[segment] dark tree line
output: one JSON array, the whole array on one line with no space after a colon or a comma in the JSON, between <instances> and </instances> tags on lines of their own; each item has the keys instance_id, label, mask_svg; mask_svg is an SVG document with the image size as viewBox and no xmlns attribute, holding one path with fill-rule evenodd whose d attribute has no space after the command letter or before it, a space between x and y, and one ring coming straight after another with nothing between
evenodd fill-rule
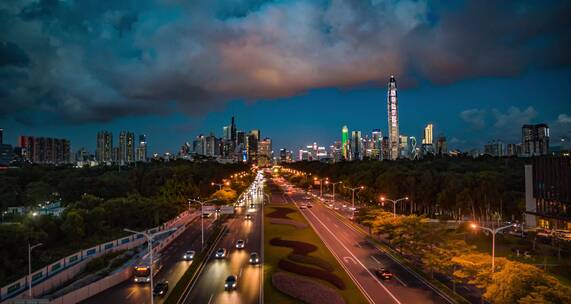
<instances>
[{"instance_id":1,"label":"dark tree line","mask_svg":"<svg viewBox=\"0 0 571 304\"><path fill-rule=\"evenodd\" d=\"M293 181L308 186L313 177L327 177L333 181L343 181L344 185L357 186L362 185L366 188L358 193L358 200L367 204L380 204L380 195L393 199L408 196L410 200L398 205L398 211L405 213L425 214L434 217L453 219L467 217L479 220L497 219L500 215L504 220L521 219L524 206L524 168L525 160L514 158L499 159L493 158L472 159L460 158L458 159L442 159L418 161L362 161L327 164L319 162L301 162L288 164L289 168L310 174L306 175L290 176ZM336 193L350 197L350 192L337 184ZM329 186L327 192L331 191Z\"/></svg>"},{"instance_id":2,"label":"dark tree line","mask_svg":"<svg viewBox=\"0 0 571 304\"><path fill-rule=\"evenodd\" d=\"M174 161L176 162L142 164L129 168L98 167L81 169L37 166L8 170L0 173L0 203L3 211L9 206L34 206L45 201L59 199L66 208L61 217L27 215L6 218L13 223L0 225L0 284L3 285L24 275L27 268L27 242L45 244L34 250L33 268L38 268L83 248L124 236L123 228L144 229L156 226L174 217L188 207L188 198L207 197L217 190L210 182L229 178L232 174L249 170L246 166L241 164L220 164L213 162L202 162ZM230 187L237 192L246 188L252 177L248 176L242 179L234 179Z\"/></svg>"}]
</instances>

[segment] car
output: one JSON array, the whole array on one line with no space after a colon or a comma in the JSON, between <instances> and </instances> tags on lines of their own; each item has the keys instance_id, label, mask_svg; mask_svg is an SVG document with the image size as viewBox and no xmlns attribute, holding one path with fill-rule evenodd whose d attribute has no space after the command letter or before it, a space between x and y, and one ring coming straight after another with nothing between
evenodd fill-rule
<instances>
[{"instance_id":1,"label":"car","mask_svg":"<svg viewBox=\"0 0 571 304\"><path fill-rule=\"evenodd\" d=\"M237 277L234 275L229 275L226 279L224 284L225 290L235 290L237 286Z\"/></svg>"},{"instance_id":2,"label":"car","mask_svg":"<svg viewBox=\"0 0 571 304\"><path fill-rule=\"evenodd\" d=\"M195 255L195 251L191 250L189 250L185 252L183 256L183 260L193 260Z\"/></svg>"},{"instance_id":3,"label":"car","mask_svg":"<svg viewBox=\"0 0 571 304\"><path fill-rule=\"evenodd\" d=\"M250 206L250 208L255 208L255 204L251 203Z\"/></svg>"},{"instance_id":4,"label":"car","mask_svg":"<svg viewBox=\"0 0 571 304\"><path fill-rule=\"evenodd\" d=\"M393 276L393 274L391 272L384 268L377 268L375 271L375 275L376 275L380 278L384 280L388 280L392 278Z\"/></svg>"},{"instance_id":5,"label":"car","mask_svg":"<svg viewBox=\"0 0 571 304\"><path fill-rule=\"evenodd\" d=\"M301 209L306 209L307 207L307 205L306 204L302 204L298 207Z\"/></svg>"},{"instance_id":6,"label":"car","mask_svg":"<svg viewBox=\"0 0 571 304\"><path fill-rule=\"evenodd\" d=\"M210 217L210 213L203 213L202 216L202 218L209 218Z\"/></svg>"},{"instance_id":7,"label":"car","mask_svg":"<svg viewBox=\"0 0 571 304\"><path fill-rule=\"evenodd\" d=\"M246 214L245 216L245 220L251 220L252 218L251 214Z\"/></svg>"},{"instance_id":8,"label":"car","mask_svg":"<svg viewBox=\"0 0 571 304\"><path fill-rule=\"evenodd\" d=\"M225 258L227 255L227 250L224 248L220 248L216 250L215 256L216 258L221 259Z\"/></svg>"},{"instance_id":9,"label":"car","mask_svg":"<svg viewBox=\"0 0 571 304\"><path fill-rule=\"evenodd\" d=\"M314 206L312 204L308 203L307 206L307 208L311 208Z\"/></svg>"},{"instance_id":10,"label":"car","mask_svg":"<svg viewBox=\"0 0 571 304\"><path fill-rule=\"evenodd\" d=\"M252 264L259 264L260 262L260 260L258 254L256 252L252 252L250 255L249 259L249 263Z\"/></svg>"},{"instance_id":11,"label":"car","mask_svg":"<svg viewBox=\"0 0 571 304\"><path fill-rule=\"evenodd\" d=\"M243 249L245 246L245 241L240 239L238 240L237 241L235 247L238 249Z\"/></svg>"},{"instance_id":12,"label":"car","mask_svg":"<svg viewBox=\"0 0 571 304\"><path fill-rule=\"evenodd\" d=\"M156 296L165 296L168 291L169 288L168 281L164 281L156 284L153 290L153 294Z\"/></svg>"}]
</instances>

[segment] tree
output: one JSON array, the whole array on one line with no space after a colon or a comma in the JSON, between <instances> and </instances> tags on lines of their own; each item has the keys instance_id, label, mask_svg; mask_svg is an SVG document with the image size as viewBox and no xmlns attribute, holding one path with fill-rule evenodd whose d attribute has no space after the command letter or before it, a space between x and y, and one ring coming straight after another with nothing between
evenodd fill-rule
<instances>
[{"instance_id":1,"label":"tree","mask_svg":"<svg viewBox=\"0 0 571 304\"><path fill-rule=\"evenodd\" d=\"M234 202L237 198L237 194L235 190L234 190L230 188L226 187L222 189L215 192L211 197L215 199L220 200L227 204Z\"/></svg>"},{"instance_id":2,"label":"tree","mask_svg":"<svg viewBox=\"0 0 571 304\"><path fill-rule=\"evenodd\" d=\"M558 282L552 282L554 283L547 286L534 286L533 291L526 296L518 300L518 304L541 304L545 303L560 304L566 304L571 303L571 288L564 286Z\"/></svg>"},{"instance_id":3,"label":"tree","mask_svg":"<svg viewBox=\"0 0 571 304\"><path fill-rule=\"evenodd\" d=\"M78 241L85 236L85 231L84 220L78 211L72 210L65 215L65 219L61 226L61 230L65 235L68 240L73 241Z\"/></svg>"}]
</instances>

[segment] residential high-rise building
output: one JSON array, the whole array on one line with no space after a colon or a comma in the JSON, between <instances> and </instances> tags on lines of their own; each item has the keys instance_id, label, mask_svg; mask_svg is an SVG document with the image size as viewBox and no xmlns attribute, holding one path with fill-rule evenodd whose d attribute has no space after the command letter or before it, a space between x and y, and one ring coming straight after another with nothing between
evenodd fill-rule
<instances>
[{"instance_id":1,"label":"residential high-rise building","mask_svg":"<svg viewBox=\"0 0 571 304\"><path fill-rule=\"evenodd\" d=\"M227 141L230 140L231 140L231 134L230 132L231 126L223 126L223 139Z\"/></svg>"},{"instance_id":2,"label":"residential high-rise building","mask_svg":"<svg viewBox=\"0 0 571 304\"><path fill-rule=\"evenodd\" d=\"M288 153L287 149L283 148L284 149L280 149L280 153L279 160L280 163L286 163L287 161L287 151Z\"/></svg>"},{"instance_id":3,"label":"residential high-rise building","mask_svg":"<svg viewBox=\"0 0 571 304\"><path fill-rule=\"evenodd\" d=\"M397 93L396 80L394 76L391 76L388 84L387 95L387 102L388 124L388 128L390 147L390 159L396 160L399 156L399 133L398 110L398 104Z\"/></svg>"},{"instance_id":4,"label":"residential high-rise building","mask_svg":"<svg viewBox=\"0 0 571 304\"><path fill-rule=\"evenodd\" d=\"M388 136L384 136L382 139L382 146L381 155L383 160L387 160L390 159L390 141Z\"/></svg>"},{"instance_id":5,"label":"residential high-rise building","mask_svg":"<svg viewBox=\"0 0 571 304\"><path fill-rule=\"evenodd\" d=\"M205 150L206 146L206 141L205 137L201 134L198 136L197 136L193 142L193 150L194 154L200 155L204 155L206 154Z\"/></svg>"},{"instance_id":6,"label":"residential high-rise building","mask_svg":"<svg viewBox=\"0 0 571 304\"><path fill-rule=\"evenodd\" d=\"M96 160L100 162L111 162L113 159L113 136L111 132L107 131L100 131L97 135L96 156Z\"/></svg>"},{"instance_id":7,"label":"residential high-rise building","mask_svg":"<svg viewBox=\"0 0 571 304\"><path fill-rule=\"evenodd\" d=\"M424 135L422 140L422 144L425 145L433 145L433 124L427 124L427 125L424 129Z\"/></svg>"},{"instance_id":8,"label":"residential high-rise building","mask_svg":"<svg viewBox=\"0 0 571 304\"><path fill-rule=\"evenodd\" d=\"M271 139L269 138L265 138L265 139L258 142L258 165L262 167L271 165L272 161L272 146Z\"/></svg>"},{"instance_id":9,"label":"residential high-rise building","mask_svg":"<svg viewBox=\"0 0 571 304\"><path fill-rule=\"evenodd\" d=\"M484 147L484 154L496 157L501 157L505 156L505 152L504 145L500 140L493 140L487 143Z\"/></svg>"},{"instance_id":10,"label":"residential high-rise building","mask_svg":"<svg viewBox=\"0 0 571 304\"><path fill-rule=\"evenodd\" d=\"M3 144L3 132L4 132L3 128L0 128L0 144Z\"/></svg>"},{"instance_id":11,"label":"residential high-rise building","mask_svg":"<svg viewBox=\"0 0 571 304\"><path fill-rule=\"evenodd\" d=\"M531 125L527 124L522 126L522 156L528 156L547 155L549 152L549 140L550 136L549 127L545 124L541 124Z\"/></svg>"},{"instance_id":12,"label":"residential high-rise building","mask_svg":"<svg viewBox=\"0 0 571 304\"><path fill-rule=\"evenodd\" d=\"M342 155L343 159L348 160L349 158L349 137L349 131L347 126L345 124L342 129L342 138L341 142L342 148Z\"/></svg>"},{"instance_id":13,"label":"residential high-rise building","mask_svg":"<svg viewBox=\"0 0 571 304\"><path fill-rule=\"evenodd\" d=\"M371 153L370 157L373 159L381 159L382 143L382 132L378 129L374 129L372 132L372 139L371 137L372 142Z\"/></svg>"},{"instance_id":14,"label":"residential high-rise building","mask_svg":"<svg viewBox=\"0 0 571 304\"><path fill-rule=\"evenodd\" d=\"M343 160L342 149L342 142L340 141L335 141L333 145L330 148L330 154L333 160L333 162L338 162Z\"/></svg>"},{"instance_id":15,"label":"residential high-rise building","mask_svg":"<svg viewBox=\"0 0 571 304\"><path fill-rule=\"evenodd\" d=\"M117 161L124 163L131 163L135 161L135 144L134 137L135 139L134 133L126 131L121 131L119 137L118 154L119 152Z\"/></svg>"},{"instance_id":16,"label":"residential high-rise building","mask_svg":"<svg viewBox=\"0 0 571 304\"><path fill-rule=\"evenodd\" d=\"M146 135L142 134L140 135L139 136L139 141L137 149L136 157L136 161L142 162L146 162L147 160L147 140Z\"/></svg>"},{"instance_id":17,"label":"residential high-rise building","mask_svg":"<svg viewBox=\"0 0 571 304\"><path fill-rule=\"evenodd\" d=\"M63 139L50 138L27 136L20 136L19 141L19 146L23 154L23 159L36 164L64 164L69 163L71 154L70 149L70 144L69 140Z\"/></svg>"},{"instance_id":18,"label":"residential high-rise building","mask_svg":"<svg viewBox=\"0 0 571 304\"><path fill-rule=\"evenodd\" d=\"M352 151L353 155L352 156L352 160L358 160L362 159L363 147L361 139L361 131L352 131L351 142Z\"/></svg>"},{"instance_id":19,"label":"residential high-rise building","mask_svg":"<svg viewBox=\"0 0 571 304\"><path fill-rule=\"evenodd\" d=\"M258 159L258 143L260 139L260 135L261 135L259 130L252 130L248 136L247 135L246 152L247 156L247 160L252 163L257 163Z\"/></svg>"},{"instance_id":20,"label":"residential high-rise building","mask_svg":"<svg viewBox=\"0 0 571 304\"><path fill-rule=\"evenodd\" d=\"M219 139L211 133L210 135L205 138L205 154L206 156L215 157L220 155L220 148Z\"/></svg>"}]
</instances>

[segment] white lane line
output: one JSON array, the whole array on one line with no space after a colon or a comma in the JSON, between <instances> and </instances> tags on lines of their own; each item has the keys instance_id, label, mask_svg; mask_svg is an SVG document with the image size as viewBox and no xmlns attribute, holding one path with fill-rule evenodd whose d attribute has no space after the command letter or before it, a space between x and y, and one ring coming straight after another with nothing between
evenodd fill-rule
<instances>
[{"instance_id":1,"label":"white lane line","mask_svg":"<svg viewBox=\"0 0 571 304\"><path fill-rule=\"evenodd\" d=\"M376 263L381 264L381 262L377 260L374 256L371 256L371 257Z\"/></svg>"},{"instance_id":2,"label":"white lane line","mask_svg":"<svg viewBox=\"0 0 571 304\"><path fill-rule=\"evenodd\" d=\"M132 290L127 296L126 298L129 299L135 292L135 290Z\"/></svg>"},{"instance_id":3,"label":"white lane line","mask_svg":"<svg viewBox=\"0 0 571 304\"><path fill-rule=\"evenodd\" d=\"M213 295L214 294L211 294L209 299L208 304L212 303Z\"/></svg>"},{"instance_id":4,"label":"white lane line","mask_svg":"<svg viewBox=\"0 0 571 304\"><path fill-rule=\"evenodd\" d=\"M309 211L316 220L330 233L332 237L336 239L343 248L367 271L373 279L375 279L381 286L391 297L395 302L401 304L401 303L389 289L372 273L371 272L343 243L315 214L314 215L312 211Z\"/></svg>"},{"instance_id":5,"label":"white lane line","mask_svg":"<svg viewBox=\"0 0 571 304\"><path fill-rule=\"evenodd\" d=\"M238 277L241 278L242 276L243 271L243 267L241 267L239 273Z\"/></svg>"}]
</instances>

